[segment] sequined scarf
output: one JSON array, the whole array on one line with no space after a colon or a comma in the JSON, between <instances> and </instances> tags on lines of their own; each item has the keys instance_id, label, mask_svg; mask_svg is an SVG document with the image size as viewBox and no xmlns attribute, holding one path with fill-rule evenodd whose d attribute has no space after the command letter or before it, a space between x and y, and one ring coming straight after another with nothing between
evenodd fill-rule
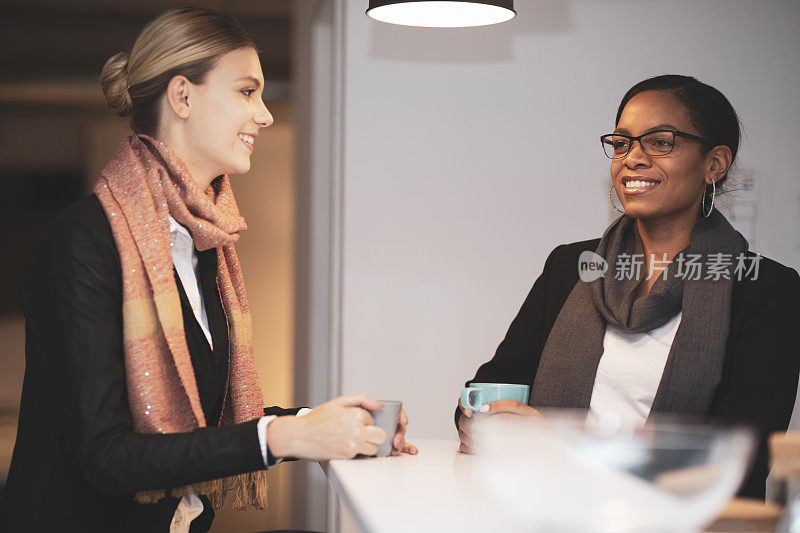
<instances>
[{"instance_id":1,"label":"sequined scarf","mask_svg":"<svg viewBox=\"0 0 800 533\"><path fill-rule=\"evenodd\" d=\"M170 245L169 216L188 229L198 250L217 248L217 283L229 330L229 353L228 378L219 425L243 423L263 416L263 402L253 362L252 322L243 279L234 244L247 226L239 213L227 175L215 179L205 192L200 189L181 160L163 144L145 135L134 135L125 139L103 171L94 188L108 219L120 255L123 281L123 301L122 308L125 368L129 402L136 433L171 433L190 432L206 424L184 331L180 299L174 276ZM170 489L172 496L181 497L193 490L197 494L206 494L217 509L223 504L228 491L234 492L234 508L265 508L267 491L265 470ZM166 495L168 488L136 493L136 499L142 503L156 502Z\"/></svg>"}]
</instances>

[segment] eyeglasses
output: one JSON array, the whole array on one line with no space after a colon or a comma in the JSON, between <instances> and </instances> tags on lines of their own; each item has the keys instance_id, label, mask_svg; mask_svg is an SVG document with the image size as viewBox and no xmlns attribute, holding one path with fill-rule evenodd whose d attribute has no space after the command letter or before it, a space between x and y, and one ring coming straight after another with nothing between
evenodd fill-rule
<instances>
[{"instance_id":1,"label":"eyeglasses","mask_svg":"<svg viewBox=\"0 0 800 533\"><path fill-rule=\"evenodd\" d=\"M675 144L675 137L678 136L690 139L714 146L712 142L698 136L675 130L657 130L638 136L629 136L617 133L600 136L601 143L608 158L617 159L626 157L632 148L634 141L638 140L645 154L651 156L662 156L671 153Z\"/></svg>"}]
</instances>

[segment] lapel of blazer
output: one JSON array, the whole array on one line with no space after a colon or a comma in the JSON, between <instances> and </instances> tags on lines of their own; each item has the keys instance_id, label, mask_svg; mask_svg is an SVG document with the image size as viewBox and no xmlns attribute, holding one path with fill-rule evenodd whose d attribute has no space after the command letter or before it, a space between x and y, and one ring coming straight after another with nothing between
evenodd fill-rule
<instances>
[{"instance_id":1,"label":"lapel of blazer","mask_svg":"<svg viewBox=\"0 0 800 533\"><path fill-rule=\"evenodd\" d=\"M216 278L217 272L217 257L216 248L198 252L199 266L199 279L203 296L210 332L212 336L214 358L218 371L223 369L227 372L229 336L225 313L222 306Z\"/></svg>"}]
</instances>

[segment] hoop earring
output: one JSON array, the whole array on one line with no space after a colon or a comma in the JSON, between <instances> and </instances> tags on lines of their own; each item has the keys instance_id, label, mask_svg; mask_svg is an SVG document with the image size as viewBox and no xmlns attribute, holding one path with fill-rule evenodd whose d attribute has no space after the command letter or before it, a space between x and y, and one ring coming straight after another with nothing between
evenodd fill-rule
<instances>
[{"instance_id":1,"label":"hoop earring","mask_svg":"<svg viewBox=\"0 0 800 533\"><path fill-rule=\"evenodd\" d=\"M702 198L701 208L701 212L704 218L708 218L713 210L714 205L715 193L715 181L712 180L712 197L710 206L709 210L707 214L705 212L705 197L706 199L705 188L704 190L704 194Z\"/></svg>"},{"instance_id":2,"label":"hoop earring","mask_svg":"<svg viewBox=\"0 0 800 533\"><path fill-rule=\"evenodd\" d=\"M613 184L612 184L610 189L609 190L609 200L613 208L618 212L622 214L626 214L625 210L621 210L614 204L612 196L612 192L614 188Z\"/></svg>"}]
</instances>

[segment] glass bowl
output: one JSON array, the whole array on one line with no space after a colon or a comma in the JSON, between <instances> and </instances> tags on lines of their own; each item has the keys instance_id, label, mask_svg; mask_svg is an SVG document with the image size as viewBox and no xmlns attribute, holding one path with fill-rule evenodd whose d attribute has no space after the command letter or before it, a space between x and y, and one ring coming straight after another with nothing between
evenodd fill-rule
<instances>
[{"instance_id":1,"label":"glass bowl","mask_svg":"<svg viewBox=\"0 0 800 533\"><path fill-rule=\"evenodd\" d=\"M618 417L587 418L586 412L547 411L542 418L496 415L476 421L474 435L477 470L483 489L527 531L570 532L696 531L723 509L737 490L746 472L753 451L754 435L749 428L702 425L664 417L640 427L624 426Z\"/></svg>"}]
</instances>

